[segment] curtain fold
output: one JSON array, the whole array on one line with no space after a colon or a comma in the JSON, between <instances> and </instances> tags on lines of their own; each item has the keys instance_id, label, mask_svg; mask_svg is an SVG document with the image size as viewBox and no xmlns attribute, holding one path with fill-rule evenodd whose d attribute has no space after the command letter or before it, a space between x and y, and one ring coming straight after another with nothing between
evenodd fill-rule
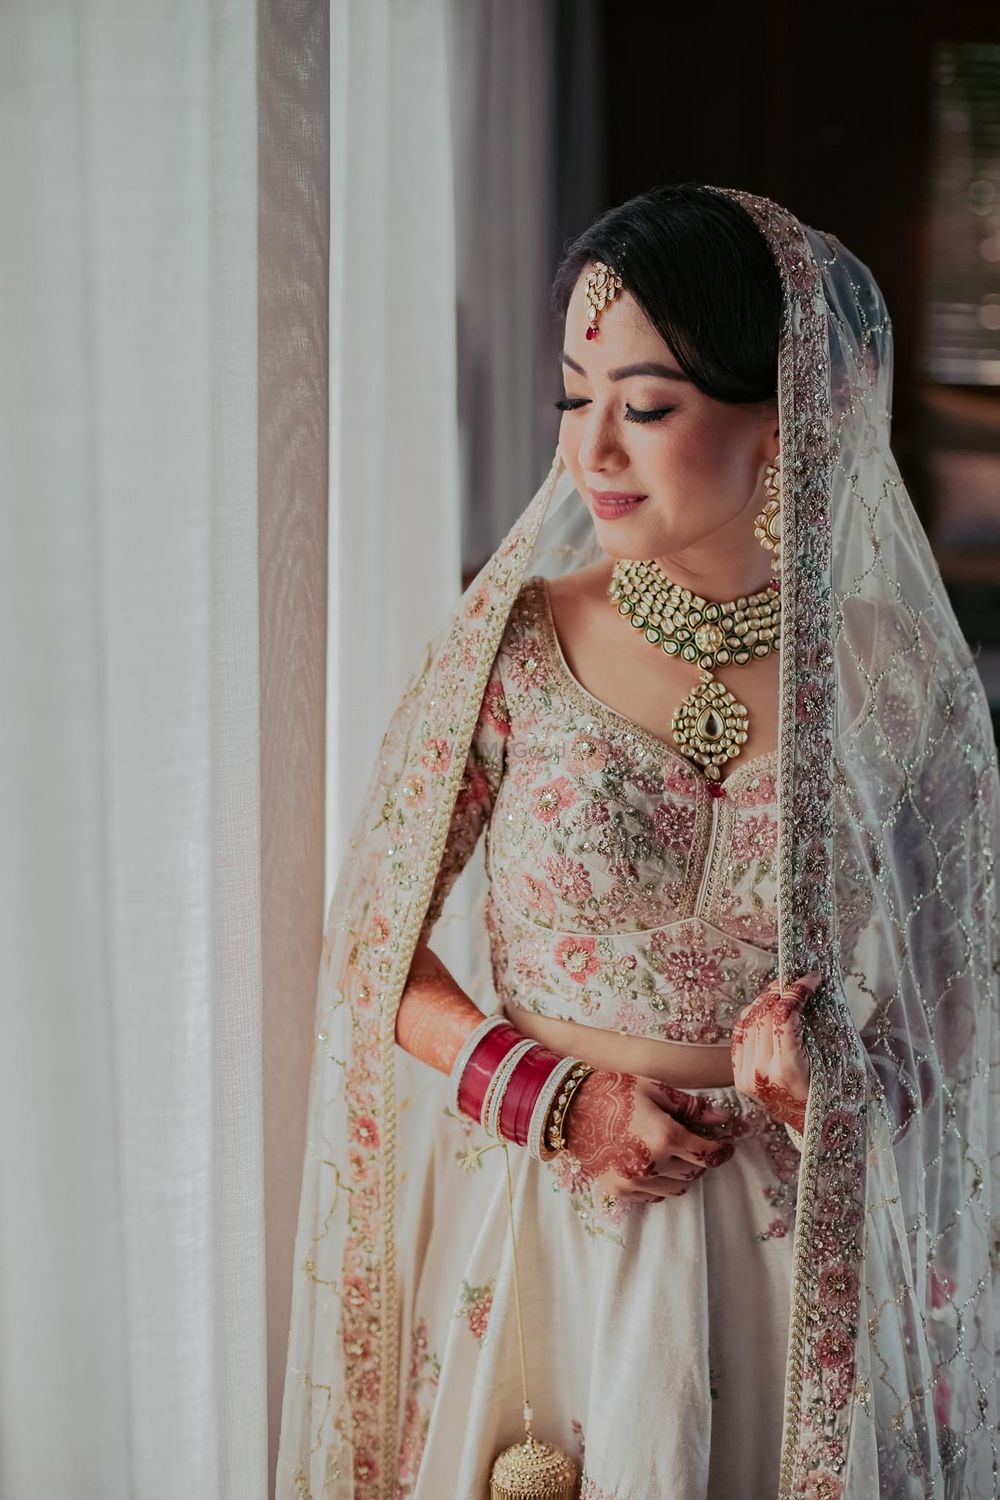
<instances>
[{"instance_id":1,"label":"curtain fold","mask_svg":"<svg viewBox=\"0 0 1000 1500\"><path fill-rule=\"evenodd\" d=\"M350 823L361 799L380 737L420 645L461 592L459 484L457 453L455 318L455 226L447 44L447 0L401 5L388 0L340 0L331 10L330 467L327 717L327 858L325 904L329 902Z\"/></svg>"},{"instance_id":2,"label":"curtain fold","mask_svg":"<svg viewBox=\"0 0 1000 1500\"><path fill-rule=\"evenodd\" d=\"M257 464L255 7L246 0L179 0L174 4L10 0L0 10L0 159L0 468L4 481L0 584L0 827L0 1001L0 1495L249 1500L266 1493L261 1041Z\"/></svg>"}]
</instances>

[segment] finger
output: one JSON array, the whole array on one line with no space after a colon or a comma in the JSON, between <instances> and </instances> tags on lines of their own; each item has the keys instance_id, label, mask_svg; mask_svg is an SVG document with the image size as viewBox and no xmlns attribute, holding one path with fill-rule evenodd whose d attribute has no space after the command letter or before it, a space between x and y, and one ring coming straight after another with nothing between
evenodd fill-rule
<instances>
[{"instance_id":1,"label":"finger","mask_svg":"<svg viewBox=\"0 0 1000 1500\"><path fill-rule=\"evenodd\" d=\"M707 1168L702 1165L694 1165L688 1162L675 1160L664 1165L660 1172L642 1180L642 1190L662 1192L681 1183L686 1184L703 1176Z\"/></svg>"},{"instance_id":2,"label":"finger","mask_svg":"<svg viewBox=\"0 0 1000 1500\"><path fill-rule=\"evenodd\" d=\"M660 1172L664 1171L669 1156L678 1157L695 1165L709 1167L721 1165L731 1157L735 1148L732 1140L724 1137L708 1138L698 1136L681 1128L683 1134L672 1139L668 1148L668 1157L663 1157L657 1165Z\"/></svg>"},{"instance_id":3,"label":"finger","mask_svg":"<svg viewBox=\"0 0 1000 1500\"><path fill-rule=\"evenodd\" d=\"M737 1090L752 1098L756 1098L754 1079L759 1070L769 1065L773 1048L773 1039L768 1025L765 1037L765 1021L763 1017L748 1030L742 1045L734 1074Z\"/></svg>"},{"instance_id":4,"label":"finger","mask_svg":"<svg viewBox=\"0 0 1000 1500\"><path fill-rule=\"evenodd\" d=\"M754 999L738 1013L737 1024L743 1028L754 1025L760 1014L766 1009L773 999L782 992L776 978L770 980Z\"/></svg>"},{"instance_id":5,"label":"finger","mask_svg":"<svg viewBox=\"0 0 1000 1500\"><path fill-rule=\"evenodd\" d=\"M695 1095L659 1080L652 1080L663 1097L663 1107L676 1119L686 1124L726 1124L731 1120L732 1112L730 1108L719 1104L707 1095Z\"/></svg>"},{"instance_id":6,"label":"finger","mask_svg":"<svg viewBox=\"0 0 1000 1500\"><path fill-rule=\"evenodd\" d=\"M773 1044L775 1055L783 1060L803 1052L801 1040L803 1022L797 1007L779 1024L774 1024L772 1028Z\"/></svg>"}]
</instances>

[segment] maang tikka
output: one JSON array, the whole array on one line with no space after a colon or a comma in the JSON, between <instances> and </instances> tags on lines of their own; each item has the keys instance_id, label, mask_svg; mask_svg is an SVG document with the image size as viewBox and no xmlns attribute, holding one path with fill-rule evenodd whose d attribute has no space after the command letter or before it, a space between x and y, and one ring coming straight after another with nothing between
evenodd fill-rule
<instances>
[{"instance_id":1,"label":"maang tikka","mask_svg":"<svg viewBox=\"0 0 1000 1500\"><path fill-rule=\"evenodd\" d=\"M624 288L621 276L603 261L597 261L587 275L585 281L585 291L588 311L587 313L589 325L586 331L586 339L591 340L598 336L597 320L607 305Z\"/></svg>"}]
</instances>

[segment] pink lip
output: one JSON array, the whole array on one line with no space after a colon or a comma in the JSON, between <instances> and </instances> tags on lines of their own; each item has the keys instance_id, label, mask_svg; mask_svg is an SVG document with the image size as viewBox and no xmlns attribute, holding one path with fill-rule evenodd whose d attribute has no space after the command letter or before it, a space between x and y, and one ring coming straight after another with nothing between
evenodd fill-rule
<instances>
[{"instance_id":1,"label":"pink lip","mask_svg":"<svg viewBox=\"0 0 1000 1500\"><path fill-rule=\"evenodd\" d=\"M629 514L646 498L640 495L632 495L610 491L599 491L591 490L590 493L593 501L595 514L602 518L608 519Z\"/></svg>"}]
</instances>

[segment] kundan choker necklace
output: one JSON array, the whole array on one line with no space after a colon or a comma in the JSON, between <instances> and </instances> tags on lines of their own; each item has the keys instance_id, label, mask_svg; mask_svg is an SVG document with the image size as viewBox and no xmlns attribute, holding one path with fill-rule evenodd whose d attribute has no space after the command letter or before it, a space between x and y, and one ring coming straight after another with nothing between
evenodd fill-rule
<instances>
[{"instance_id":1,"label":"kundan choker necklace","mask_svg":"<svg viewBox=\"0 0 1000 1500\"><path fill-rule=\"evenodd\" d=\"M779 646L781 598L776 582L754 594L723 603L713 603L669 581L655 562L621 559L615 561L607 594L622 615L652 643L671 656L677 656L701 668L701 679L673 713L671 725L673 736L681 752L700 767L709 783L720 781L720 767L740 754L749 732L748 710L711 674L717 666L748 663L753 657L765 657Z\"/></svg>"}]
</instances>

